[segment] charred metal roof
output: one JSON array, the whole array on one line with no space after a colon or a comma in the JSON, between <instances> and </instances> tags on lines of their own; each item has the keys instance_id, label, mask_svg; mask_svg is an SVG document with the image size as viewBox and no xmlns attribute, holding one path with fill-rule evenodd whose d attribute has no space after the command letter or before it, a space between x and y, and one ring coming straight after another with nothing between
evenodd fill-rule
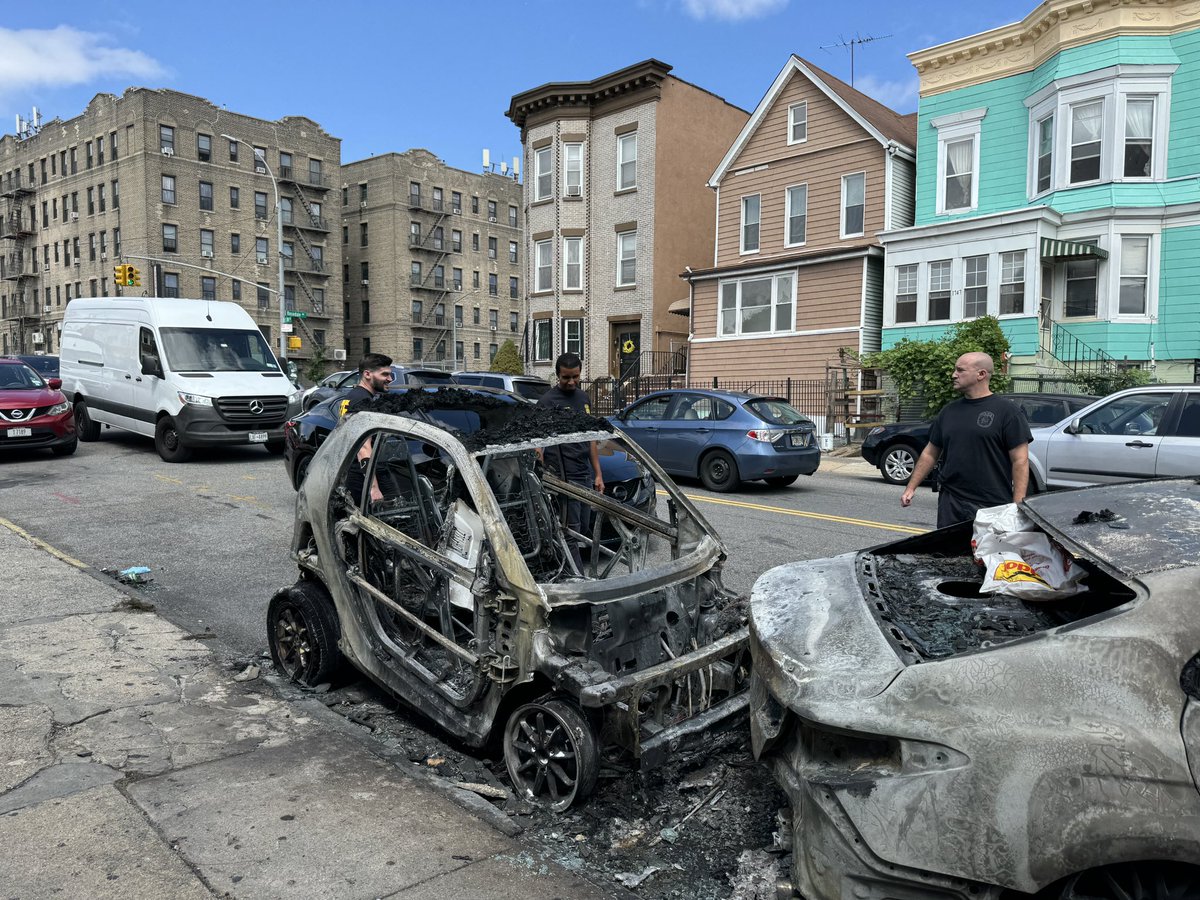
<instances>
[{"instance_id":1,"label":"charred metal roof","mask_svg":"<svg viewBox=\"0 0 1200 900\"><path fill-rule=\"evenodd\" d=\"M1026 500L1024 508L1035 521L1081 552L1122 573L1135 576L1168 570L1200 566L1200 479L1189 478L1104 485L1078 490L1046 493ZM1110 509L1116 516L1090 517L1079 514Z\"/></svg>"}]
</instances>

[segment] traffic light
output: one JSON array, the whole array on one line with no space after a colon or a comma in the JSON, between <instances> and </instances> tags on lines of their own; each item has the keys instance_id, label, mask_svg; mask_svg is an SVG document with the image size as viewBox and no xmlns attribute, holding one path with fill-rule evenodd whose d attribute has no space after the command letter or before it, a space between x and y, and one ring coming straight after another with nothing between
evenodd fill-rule
<instances>
[{"instance_id":1,"label":"traffic light","mask_svg":"<svg viewBox=\"0 0 1200 900\"><path fill-rule=\"evenodd\" d=\"M123 264L113 266L114 277L116 285L123 286L126 284L128 266Z\"/></svg>"},{"instance_id":2,"label":"traffic light","mask_svg":"<svg viewBox=\"0 0 1200 900\"><path fill-rule=\"evenodd\" d=\"M127 278L128 276L127 286L141 286L140 271L139 269L133 266L127 266Z\"/></svg>"}]
</instances>

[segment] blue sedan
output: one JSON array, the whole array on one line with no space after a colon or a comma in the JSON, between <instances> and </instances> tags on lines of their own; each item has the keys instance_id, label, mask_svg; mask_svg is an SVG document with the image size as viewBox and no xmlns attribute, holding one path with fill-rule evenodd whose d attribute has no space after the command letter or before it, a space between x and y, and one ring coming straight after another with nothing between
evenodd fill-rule
<instances>
[{"instance_id":1,"label":"blue sedan","mask_svg":"<svg viewBox=\"0 0 1200 900\"><path fill-rule=\"evenodd\" d=\"M734 491L743 480L762 480L776 488L792 484L800 475L812 475L819 466L820 452L816 444L814 423L780 398L746 393L711 390L676 389L652 393L610 419L671 474L699 478L707 489L719 492Z\"/></svg>"}]
</instances>

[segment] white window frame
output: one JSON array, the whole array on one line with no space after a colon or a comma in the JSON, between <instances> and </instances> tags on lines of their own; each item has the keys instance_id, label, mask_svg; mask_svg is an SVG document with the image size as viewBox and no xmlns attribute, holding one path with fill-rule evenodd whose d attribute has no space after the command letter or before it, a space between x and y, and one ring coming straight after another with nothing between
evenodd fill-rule
<instances>
[{"instance_id":1,"label":"white window frame","mask_svg":"<svg viewBox=\"0 0 1200 900\"><path fill-rule=\"evenodd\" d=\"M637 282L637 230L616 233L616 262L615 283L617 287L635 286ZM628 281L622 281L622 272L623 264L627 259L631 259L633 264L633 278ZM625 243L632 239L632 253L626 255Z\"/></svg>"},{"instance_id":2,"label":"white window frame","mask_svg":"<svg viewBox=\"0 0 1200 900\"><path fill-rule=\"evenodd\" d=\"M535 362L549 362L553 357L553 321L548 318L543 319L534 320L533 346L533 354ZM549 352L544 356L540 355L540 348L541 344L540 335L544 330L550 338L548 342L549 348Z\"/></svg>"},{"instance_id":3,"label":"white window frame","mask_svg":"<svg viewBox=\"0 0 1200 900\"><path fill-rule=\"evenodd\" d=\"M563 291L583 291L584 251L583 240L581 236L563 237ZM573 249L577 257L577 261L572 263L571 258ZM575 268L574 278L572 278L572 268Z\"/></svg>"},{"instance_id":4,"label":"white window frame","mask_svg":"<svg viewBox=\"0 0 1200 900\"><path fill-rule=\"evenodd\" d=\"M865 170L860 172L846 173L841 178L841 194L839 208L839 235L842 239L865 236L866 214L867 182ZM851 233L845 231L847 204L847 179L861 176L863 185L863 231Z\"/></svg>"},{"instance_id":5,"label":"white window frame","mask_svg":"<svg viewBox=\"0 0 1200 900\"><path fill-rule=\"evenodd\" d=\"M762 211L761 194L756 193L742 196L740 202L740 210L739 247L740 255L753 255L760 252L762 237L761 231ZM756 208L756 219L752 222L748 220L747 211L750 201L754 201ZM755 243L753 247L747 245L747 229L752 226L755 228Z\"/></svg>"},{"instance_id":6,"label":"white window frame","mask_svg":"<svg viewBox=\"0 0 1200 900\"><path fill-rule=\"evenodd\" d=\"M978 209L978 190L980 175L981 124L987 113L987 107L958 112L933 118L930 123L938 132L936 179L936 215L958 214ZM946 208L947 149L949 146L968 139L972 140L972 152L971 187L969 205L965 207Z\"/></svg>"},{"instance_id":7,"label":"white window frame","mask_svg":"<svg viewBox=\"0 0 1200 900\"><path fill-rule=\"evenodd\" d=\"M1112 267L1115 271L1115 290L1112 294L1112 319L1122 321L1146 320L1151 304L1150 284L1153 267L1153 251L1154 239L1152 235L1122 232L1115 243L1118 251ZM1144 277L1144 309L1136 313L1125 313L1120 310L1122 280L1127 277ZM1126 242L1133 240L1145 241L1147 246L1146 259L1146 272L1144 276L1125 276L1124 269Z\"/></svg>"},{"instance_id":8,"label":"white window frame","mask_svg":"<svg viewBox=\"0 0 1200 900\"><path fill-rule=\"evenodd\" d=\"M923 296L919 297L919 310L918 315L920 318L920 309L924 311L924 323L943 323L953 321L954 317L955 275L954 257L944 257L939 259L930 260L922 267L923 281ZM931 318L933 265L947 263L949 274L946 291L947 295L947 316L943 318Z\"/></svg>"},{"instance_id":9,"label":"white window frame","mask_svg":"<svg viewBox=\"0 0 1200 900\"><path fill-rule=\"evenodd\" d=\"M584 186L584 145L580 142L572 142L563 144L563 196L583 196ZM573 186L579 187L577 193L570 193ZM573 153L577 155L576 160L571 159ZM573 172L575 183L573 184Z\"/></svg>"},{"instance_id":10,"label":"white window frame","mask_svg":"<svg viewBox=\"0 0 1200 900\"><path fill-rule=\"evenodd\" d=\"M787 142L789 146L805 143L807 139L807 101L801 101L788 107L788 138ZM794 136L798 125L803 125L803 135L799 137ZM798 115L798 111L802 113L802 117Z\"/></svg>"},{"instance_id":11,"label":"white window frame","mask_svg":"<svg viewBox=\"0 0 1200 900\"><path fill-rule=\"evenodd\" d=\"M993 260L996 254L986 253L973 253L962 257L962 287L959 293L960 298L959 303L960 307L959 314L956 318L963 320L981 318L990 314L996 306L993 301ZM984 294L984 303L983 312L969 315L966 311L967 291L977 289L982 287ZM967 279L969 274L967 262L974 259L982 259L984 263L982 273L984 280L983 285L967 285ZM954 314L954 295L952 290L952 317Z\"/></svg>"},{"instance_id":12,"label":"white window frame","mask_svg":"<svg viewBox=\"0 0 1200 900\"><path fill-rule=\"evenodd\" d=\"M1030 201L1055 191L1108 183L1140 183L1165 181L1167 177L1168 140L1170 128L1172 77L1178 67L1174 65L1132 65L1122 64L1054 81L1024 101L1029 110L1030 133L1028 155L1027 193ZM1097 101L1103 102L1100 175L1097 180L1070 184L1070 108ZM1152 131L1151 174L1147 176L1124 176L1125 121L1127 102L1131 99L1154 99L1154 119ZM1037 124L1051 114L1055 116L1051 183L1048 189L1039 191L1037 181Z\"/></svg>"},{"instance_id":13,"label":"white window frame","mask_svg":"<svg viewBox=\"0 0 1200 900\"><path fill-rule=\"evenodd\" d=\"M534 202L553 198L553 148L551 144L533 150L534 172ZM548 179L548 184L543 191L542 178Z\"/></svg>"},{"instance_id":14,"label":"white window frame","mask_svg":"<svg viewBox=\"0 0 1200 900\"><path fill-rule=\"evenodd\" d=\"M1029 253L1024 249L997 251L997 280L996 311L997 317L1018 317L1028 315L1028 310L1030 295L1030 276ZM1022 284L1022 309L1017 312L1004 312L1002 308L1005 284ZM1004 258L1009 255L1020 255L1021 275L1020 281L1005 281L1005 273Z\"/></svg>"},{"instance_id":15,"label":"white window frame","mask_svg":"<svg viewBox=\"0 0 1200 900\"><path fill-rule=\"evenodd\" d=\"M808 183L792 185L785 188L784 246L788 248L801 247L807 243L807 213ZM791 220L793 216L792 203L792 192L802 188L804 192L804 218L805 222L804 233L804 239L798 242L791 242Z\"/></svg>"},{"instance_id":16,"label":"white window frame","mask_svg":"<svg viewBox=\"0 0 1200 900\"><path fill-rule=\"evenodd\" d=\"M553 241L549 239L535 241L534 246L535 293L546 293L553 291Z\"/></svg>"},{"instance_id":17,"label":"white window frame","mask_svg":"<svg viewBox=\"0 0 1200 900\"><path fill-rule=\"evenodd\" d=\"M719 281L717 287L717 337L729 339L753 339L794 334L797 312L797 293L798 273L795 269L771 274L750 276L738 279L727 279ZM767 330L743 333L741 329L742 321L742 290L745 283L766 280L771 281L771 299L768 307L771 327ZM733 332L724 329L722 301L726 286L735 286L735 324ZM790 321L785 329L776 329L777 308L783 304L780 297L780 279L788 279L790 283L790 291L786 301L790 307Z\"/></svg>"},{"instance_id":18,"label":"white window frame","mask_svg":"<svg viewBox=\"0 0 1200 900\"><path fill-rule=\"evenodd\" d=\"M913 262L894 267L894 273L896 289L893 295L892 306L892 316L895 326L914 326L918 324L920 312L920 263ZM911 296L913 304L913 315L911 320L899 321L896 317L896 309L897 301L900 296L900 278L902 269L911 269L912 285L912 291L905 291L904 296Z\"/></svg>"},{"instance_id":19,"label":"white window frame","mask_svg":"<svg viewBox=\"0 0 1200 900\"><path fill-rule=\"evenodd\" d=\"M583 358L583 319L579 317L562 318L562 341L561 345L564 353L573 352ZM572 325L576 332L575 336L571 337Z\"/></svg>"},{"instance_id":20,"label":"white window frame","mask_svg":"<svg viewBox=\"0 0 1200 900\"><path fill-rule=\"evenodd\" d=\"M616 165L615 182L617 191L633 190L637 188L638 178L637 173L638 165L638 131L633 131L616 136ZM632 180L627 185L623 180L623 166L632 164ZM632 146L632 154L630 159L623 159L626 149Z\"/></svg>"}]
</instances>

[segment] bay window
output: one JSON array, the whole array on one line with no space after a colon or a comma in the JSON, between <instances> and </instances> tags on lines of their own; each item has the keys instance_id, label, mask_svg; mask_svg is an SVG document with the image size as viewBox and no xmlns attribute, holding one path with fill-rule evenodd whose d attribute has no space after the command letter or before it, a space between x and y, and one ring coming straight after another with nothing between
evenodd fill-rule
<instances>
[{"instance_id":1,"label":"bay window","mask_svg":"<svg viewBox=\"0 0 1200 900\"><path fill-rule=\"evenodd\" d=\"M1070 166L1068 183L1072 185L1099 180L1101 169L1103 116L1104 105L1102 100L1071 106L1070 133Z\"/></svg>"},{"instance_id":2,"label":"bay window","mask_svg":"<svg viewBox=\"0 0 1200 900\"><path fill-rule=\"evenodd\" d=\"M1055 116L1051 115L1038 122L1038 144L1036 166L1037 175L1036 192L1041 193L1049 190L1052 183L1052 171Z\"/></svg>"},{"instance_id":3,"label":"bay window","mask_svg":"<svg viewBox=\"0 0 1200 900\"><path fill-rule=\"evenodd\" d=\"M553 248L551 240L542 240L535 242L536 291L549 291L553 289L552 257Z\"/></svg>"},{"instance_id":4,"label":"bay window","mask_svg":"<svg viewBox=\"0 0 1200 900\"><path fill-rule=\"evenodd\" d=\"M548 319L539 319L534 322L534 360L541 362L548 362L552 355L552 321Z\"/></svg>"},{"instance_id":5,"label":"bay window","mask_svg":"<svg viewBox=\"0 0 1200 900\"><path fill-rule=\"evenodd\" d=\"M568 237L563 240L564 268L563 290L582 290L582 237Z\"/></svg>"},{"instance_id":6,"label":"bay window","mask_svg":"<svg viewBox=\"0 0 1200 900\"><path fill-rule=\"evenodd\" d=\"M553 157L552 148L548 146L534 151L534 177L535 189L534 200L538 201L551 198L553 189Z\"/></svg>"},{"instance_id":7,"label":"bay window","mask_svg":"<svg viewBox=\"0 0 1200 900\"><path fill-rule=\"evenodd\" d=\"M791 332L794 327L794 292L795 280L793 272L775 275L722 282L720 286L720 304L718 330L719 336L732 336Z\"/></svg>"}]
</instances>

